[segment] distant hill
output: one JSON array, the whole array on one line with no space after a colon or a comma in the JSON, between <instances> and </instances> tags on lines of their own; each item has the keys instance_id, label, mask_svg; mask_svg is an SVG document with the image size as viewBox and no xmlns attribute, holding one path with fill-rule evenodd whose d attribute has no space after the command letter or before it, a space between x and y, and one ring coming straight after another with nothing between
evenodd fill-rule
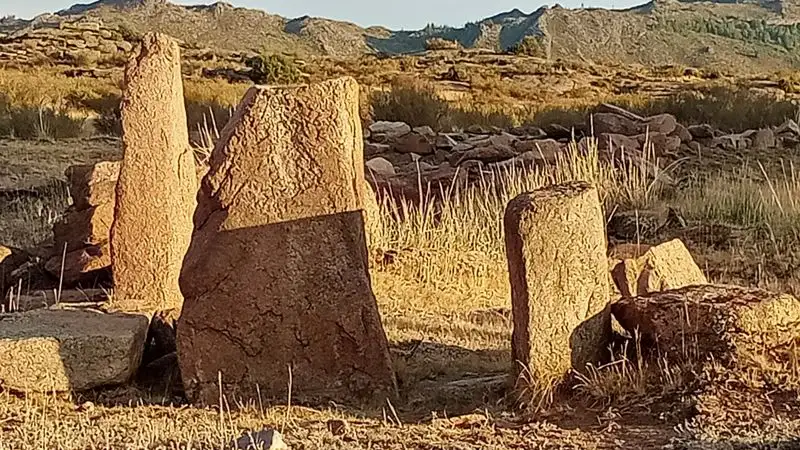
<instances>
[{"instance_id":1,"label":"distant hill","mask_svg":"<svg viewBox=\"0 0 800 450\"><path fill-rule=\"evenodd\" d=\"M800 67L800 0L777 0L725 2L706 2L658 0L627 10L567 9L558 6L541 8L528 14L516 9L458 27L431 26L415 31L394 31L379 27L363 28L351 23L307 16L290 19L258 10L234 7L226 3L192 6L175 5L163 0L100 0L89 4L79 4L54 14L44 15L30 21L7 19L0 21L0 44L22 39L40 27L52 27L64 22L95 21L133 35L149 31L157 31L169 34L196 48L210 48L235 52L252 51L286 52L301 55L321 55L351 57L372 53L385 54L411 54L425 51L428 40L436 38L452 41L463 48L504 51L521 47L529 54L550 59L573 59L602 64L678 65L708 68L717 67L740 72L758 72Z\"/></svg>"}]
</instances>

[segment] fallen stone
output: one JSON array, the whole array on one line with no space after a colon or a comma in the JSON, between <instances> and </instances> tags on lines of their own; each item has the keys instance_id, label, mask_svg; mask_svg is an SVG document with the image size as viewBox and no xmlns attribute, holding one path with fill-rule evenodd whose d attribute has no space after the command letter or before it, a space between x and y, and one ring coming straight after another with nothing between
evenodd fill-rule
<instances>
[{"instance_id":1,"label":"fallen stone","mask_svg":"<svg viewBox=\"0 0 800 450\"><path fill-rule=\"evenodd\" d=\"M53 225L54 241L54 249L57 254L62 254L65 248L67 252L78 250L88 245L100 245L108 241L111 227L114 219L114 203L110 202L80 210L71 209L57 222Z\"/></svg>"},{"instance_id":2,"label":"fallen stone","mask_svg":"<svg viewBox=\"0 0 800 450\"><path fill-rule=\"evenodd\" d=\"M120 161L105 161L94 164L78 165L69 167L65 173L70 186L70 193L75 209L82 210L108 203L115 202L115 189L121 165Z\"/></svg>"},{"instance_id":3,"label":"fallen stone","mask_svg":"<svg viewBox=\"0 0 800 450\"><path fill-rule=\"evenodd\" d=\"M558 124L548 124L543 129L548 137L555 140L568 139L572 138L572 130Z\"/></svg>"},{"instance_id":4,"label":"fallen stone","mask_svg":"<svg viewBox=\"0 0 800 450\"><path fill-rule=\"evenodd\" d=\"M114 314L75 310L39 310L23 313L0 316L0 377L4 389L21 392L60 392L81 391L103 386L122 384L129 380L139 366L144 345L148 322L146 317L134 315Z\"/></svg>"},{"instance_id":5,"label":"fallen stone","mask_svg":"<svg viewBox=\"0 0 800 450\"><path fill-rule=\"evenodd\" d=\"M643 295L650 293L681 288L686 286L708 284L708 280L694 261L691 255L682 242L676 239L650 248L642 256L635 258L626 258L612 270L612 276L623 297Z\"/></svg>"},{"instance_id":6,"label":"fallen stone","mask_svg":"<svg viewBox=\"0 0 800 450\"><path fill-rule=\"evenodd\" d=\"M596 107L596 113L610 113L622 116L629 120L638 122L642 122L646 120L645 118L618 106L606 103L602 103Z\"/></svg>"},{"instance_id":7,"label":"fallen stone","mask_svg":"<svg viewBox=\"0 0 800 450\"><path fill-rule=\"evenodd\" d=\"M116 191L117 197L114 222L112 226L110 244L115 293L109 305L114 311L153 313L159 311L179 309L183 302L178 281L183 259L189 246L193 229L192 218L196 203L197 183L194 156L189 144L181 71L180 47L176 41L163 34L148 33L143 38L138 54L130 62L125 71L125 87L122 101L123 159Z\"/></svg>"},{"instance_id":8,"label":"fallen stone","mask_svg":"<svg viewBox=\"0 0 800 450\"><path fill-rule=\"evenodd\" d=\"M603 133L598 135L597 142L598 151L601 152L601 156L608 158L620 159L635 152L640 152L642 148L641 143L634 137L630 137L620 134Z\"/></svg>"},{"instance_id":9,"label":"fallen stone","mask_svg":"<svg viewBox=\"0 0 800 450\"><path fill-rule=\"evenodd\" d=\"M366 142L364 145L364 153L365 157L370 158L377 155L381 155L388 152L392 151L392 146L388 144L383 144Z\"/></svg>"},{"instance_id":10,"label":"fallen stone","mask_svg":"<svg viewBox=\"0 0 800 450\"><path fill-rule=\"evenodd\" d=\"M429 126L423 126L419 127L416 127L411 130L416 134L424 136L429 138L430 139L435 139L437 135L435 131Z\"/></svg>"},{"instance_id":11,"label":"fallen stone","mask_svg":"<svg viewBox=\"0 0 800 450\"><path fill-rule=\"evenodd\" d=\"M711 126L706 124L700 125L693 125L688 127L688 130L694 139L709 139L715 136L714 130Z\"/></svg>"},{"instance_id":12,"label":"fallen stone","mask_svg":"<svg viewBox=\"0 0 800 450\"><path fill-rule=\"evenodd\" d=\"M693 136L685 126L677 122L676 127L674 132L673 130L672 136L676 136L680 139L681 143L686 144L693 140Z\"/></svg>"},{"instance_id":13,"label":"fallen stone","mask_svg":"<svg viewBox=\"0 0 800 450\"><path fill-rule=\"evenodd\" d=\"M453 138L448 135L444 134L439 134L435 139L435 144L436 148L446 150L451 150L455 148L458 144Z\"/></svg>"},{"instance_id":14,"label":"fallen stone","mask_svg":"<svg viewBox=\"0 0 800 450\"><path fill-rule=\"evenodd\" d=\"M491 145L493 146L480 147L467 151L462 154L457 162L457 165L470 160L476 160L485 163L493 163L503 161L514 157L518 155L518 152L509 146L501 145Z\"/></svg>"},{"instance_id":15,"label":"fallen stone","mask_svg":"<svg viewBox=\"0 0 800 450\"><path fill-rule=\"evenodd\" d=\"M652 150L655 156L660 157L670 153L674 153L680 148L681 140L678 136L672 136L659 132L655 132L647 134L642 134L635 137L635 138L640 144L641 148L645 148L645 145L648 144L652 146Z\"/></svg>"},{"instance_id":16,"label":"fallen stone","mask_svg":"<svg viewBox=\"0 0 800 450\"><path fill-rule=\"evenodd\" d=\"M562 152L562 145L552 139L538 139L534 140L519 140L514 143L514 148L520 155L528 152L532 152L539 155L541 159L550 162L555 162L556 156Z\"/></svg>"},{"instance_id":17,"label":"fallen stone","mask_svg":"<svg viewBox=\"0 0 800 450\"><path fill-rule=\"evenodd\" d=\"M597 190L586 183L576 182L552 186L516 197L507 206L504 219L505 246L509 265L513 312L512 354L515 362L514 373L518 386L529 387L531 383L538 385L558 382L573 369L583 371L589 363L603 361L611 332L609 309L608 261L606 254L605 224Z\"/></svg>"},{"instance_id":18,"label":"fallen stone","mask_svg":"<svg viewBox=\"0 0 800 450\"><path fill-rule=\"evenodd\" d=\"M108 291L101 289L88 289L84 290L78 289L64 290L60 293L55 290L43 290L29 293L25 295L21 295L16 297L17 312L24 312L38 309L54 307L82 305L91 305L96 306L108 300Z\"/></svg>"},{"instance_id":19,"label":"fallen stone","mask_svg":"<svg viewBox=\"0 0 800 450\"><path fill-rule=\"evenodd\" d=\"M72 286L84 283L90 283L98 279L106 278L108 269L111 267L111 258L108 242L97 246L88 246L81 249L69 252L65 255L61 254L52 256L45 264L45 270L52 276L56 278L62 278L64 286ZM62 258L63 260L63 274L62 271Z\"/></svg>"},{"instance_id":20,"label":"fallen stone","mask_svg":"<svg viewBox=\"0 0 800 450\"><path fill-rule=\"evenodd\" d=\"M775 129L775 134L789 133L796 136L800 136L800 127L795 121L791 119L787 119L782 125Z\"/></svg>"},{"instance_id":21,"label":"fallen stone","mask_svg":"<svg viewBox=\"0 0 800 450\"><path fill-rule=\"evenodd\" d=\"M395 138L392 142L392 150L399 153L414 153L422 155L432 154L435 150L435 146L431 139L425 136L412 132L400 137Z\"/></svg>"},{"instance_id":22,"label":"fallen stone","mask_svg":"<svg viewBox=\"0 0 800 450\"><path fill-rule=\"evenodd\" d=\"M646 118L644 122L644 129L641 133L661 133L665 135L671 135L677 127L677 120L672 114L660 114Z\"/></svg>"},{"instance_id":23,"label":"fallen stone","mask_svg":"<svg viewBox=\"0 0 800 450\"><path fill-rule=\"evenodd\" d=\"M365 163L366 167L371 173L366 174L366 176L377 176L385 178L386 177L394 176L396 173L395 169L391 162L390 162L384 158L378 157L369 160Z\"/></svg>"},{"instance_id":24,"label":"fallen stone","mask_svg":"<svg viewBox=\"0 0 800 450\"><path fill-rule=\"evenodd\" d=\"M624 298L612 305L613 314L622 326L633 335L640 335L642 348L674 364L687 360L713 360L724 365L732 363L747 364L747 360L760 359L760 365L771 358L771 349L793 342L800 334L800 302L795 297L758 290L727 286L704 285L687 287L677 290L658 292L635 298Z\"/></svg>"},{"instance_id":25,"label":"fallen stone","mask_svg":"<svg viewBox=\"0 0 800 450\"><path fill-rule=\"evenodd\" d=\"M186 256L180 283L186 301L177 327L180 368L188 398L196 404L217 404L221 388L231 403L248 400L287 401L291 366L291 398L301 403L382 404L397 392L385 334L370 283L363 215L364 183L361 127L358 110L359 88L354 79L347 77L310 85L277 87L251 86L227 125L210 159L211 166L199 193L192 244Z\"/></svg>"},{"instance_id":26,"label":"fallen stone","mask_svg":"<svg viewBox=\"0 0 800 450\"><path fill-rule=\"evenodd\" d=\"M401 122L377 121L368 127L369 131L372 135L379 134L383 134L390 138L400 137L409 133L413 130L411 128L408 124Z\"/></svg>"},{"instance_id":27,"label":"fallen stone","mask_svg":"<svg viewBox=\"0 0 800 450\"><path fill-rule=\"evenodd\" d=\"M777 142L775 134L771 129L767 128L763 128L758 130L753 136L752 141L752 145L754 149L759 150L765 150L777 147Z\"/></svg>"}]
</instances>

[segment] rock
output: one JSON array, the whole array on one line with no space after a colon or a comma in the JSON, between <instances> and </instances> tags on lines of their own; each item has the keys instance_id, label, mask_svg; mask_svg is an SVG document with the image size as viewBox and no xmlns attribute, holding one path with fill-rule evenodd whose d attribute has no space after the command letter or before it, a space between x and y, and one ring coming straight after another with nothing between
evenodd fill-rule
<instances>
[{"instance_id":1,"label":"rock","mask_svg":"<svg viewBox=\"0 0 800 450\"><path fill-rule=\"evenodd\" d=\"M89 289L69 290L62 290L59 297L58 290L46 290L30 292L26 295L21 295L17 297L17 312L22 312L45 308L65 306L87 305L96 306L108 300L109 295L109 291L102 289Z\"/></svg>"},{"instance_id":2,"label":"rock","mask_svg":"<svg viewBox=\"0 0 800 450\"><path fill-rule=\"evenodd\" d=\"M12 286L12 273L28 261L29 257L25 252L0 245L0 297L0 304L2 304L7 290Z\"/></svg>"},{"instance_id":3,"label":"rock","mask_svg":"<svg viewBox=\"0 0 800 450\"><path fill-rule=\"evenodd\" d=\"M370 143L368 142L364 144L364 153L365 157L369 158L375 156L384 154L389 152L393 149L391 145L386 144Z\"/></svg>"},{"instance_id":4,"label":"rock","mask_svg":"<svg viewBox=\"0 0 800 450\"><path fill-rule=\"evenodd\" d=\"M422 126L420 127L416 127L412 129L412 132L419 135L424 136L428 138L433 140L437 137L437 133L429 126Z\"/></svg>"},{"instance_id":5,"label":"rock","mask_svg":"<svg viewBox=\"0 0 800 450\"><path fill-rule=\"evenodd\" d=\"M755 358L762 359L757 364L761 366L772 357L770 350L795 341L800 333L800 301L790 295L773 294L765 291L727 286L704 285L653 293L646 296L623 299L612 305L613 314L622 326L630 333L639 333L642 348L674 364L687 360L712 360L724 366L734 363L746 365L746 361Z\"/></svg>"},{"instance_id":6,"label":"rock","mask_svg":"<svg viewBox=\"0 0 800 450\"><path fill-rule=\"evenodd\" d=\"M674 153L680 148L681 140L678 136L670 136L660 132L654 132L652 133L639 135L634 137L640 145L640 148L646 148L645 145L649 143L651 145L654 156L661 157L667 154Z\"/></svg>"},{"instance_id":7,"label":"rock","mask_svg":"<svg viewBox=\"0 0 800 450\"><path fill-rule=\"evenodd\" d=\"M535 140L519 140L514 143L514 147L517 152L521 154L528 152L534 152L542 155L542 159L549 160L554 159L555 155L559 154L562 150L562 145L552 139L537 139Z\"/></svg>"},{"instance_id":8,"label":"rock","mask_svg":"<svg viewBox=\"0 0 800 450\"><path fill-rule=\"evenodd\" d=\"M104 161L94 164L70 166L65 173L70 186L70 194L72 198L74 207L78 210L83 210L91 207L114 202L115 198L115 189L121 165L120 161Z\"/></svg>"},{"instance_id":9,"label":"rock","mask_svg":"<svg viewBox=\"0 0 800 450\"><path fill-rule=\"evenodd\" d=\"M665 135L670 135L677 129L677 120L672 114L661 114L659 115L647 117L644 123L645 129L641 132L650 134L657 133L661 133Z\"/></svg>"},{"instance_id":10,"label":"rock","mask_svg":"<svg viewBox=\"0 0 800 450\"><path fill-rule=\"evenodd\" d=\"M796 136L800 136L800 127L793 119L789 119L776 129L774 130L775 134L789 133Z\"/></svg>"},{"instance_id":11,"label":"rock","mask_svg":"<svg viewBox=\"0 0 800 450\"><path fill-rule=\"evenodd\" d=\"M620 159L624 156L630 155L636 152L640 152L642 148L641 143L634 137L630 137L620 134L603 133L598 135L597 142L598 150L602 156L609 158Z\"/></svg>"},{"instance_id":12,"label":"rock","mask_svg":"<svg viewBox=\"0 0 800 450\"><path fill-rule=\"evenodd\" d=\"M436 148L446 150L451 150L457 146L458 144L453 138L448 135L444 134L439 134L435 140L435 144Z\"/></svg>"},{"instance_id":13,"label":"rock","mask_svg":"<svg viewBox=\"0 0 800 450\"><path fill-rule=\"evenodd\" d=\"M688 127L688 132L692 135L694 139L710 139L715 136L714 129L710 125L705 124L701 125L692 125Z\"/></svg>"},{"instance_id":14,"label":"rock","mask_svg":"<svg viewBox=\"0 0 800 450\"><path fill-rule=\"evenodd\" d=\"M568 139L572 138L572 131L564 126L557 124L548 124L543 129L548 137L555 140Z\"/></svg>"},{"instance_id":15,"label":"rock","mask_svg":"<svg viewBox=\"0 0 800 450\"><path fill-rule=\"evenodd\" d=\"M401 122L378 121L369 126L369 131L372 135L379 134L384 134L390 139L403 136L411 132L411 128L408 124Z\"/></svg>"},{"instance_id":16,"label":"rock","mask_svg":"<svg viewBox=\"0 0 800 450\"><path fill-rule=\"evenodd\" d=\"M61 392L82 391L97 387L125 383L138 368L144 345L148 322L144 316L117 314L105 314L96 312L73 310L37 310L24 313L4 315L0 316L0 376L5 389L22 392Z\"/></svg>"},{"instance_id":17,"label":"rock","mask_svg":"<svg viewBox=\"0 0 800 450\"><path fill-rule=\"evenodd\" d=\"M246 432L239 438L231 444L232 450L288 450L289 448L285 443L281 435L277 430L269 429L263 429L256 432Z\"/></svg>"},{"instance_id":18,"label":"rock","mask_svg":"<svg viewBox=\"0 0 800 450\"><path fill-rule=\"evenodd\" d=\"M78 211L72 208L53 226L54 240L54 250L56 254L62 254L65 248L67 252L78 250L88 245L98 245L108 242L110 230L114 219L114 203L110 202Z\"/></svg>"},{"instance_id":19,"label":"rock","mask_svg":"<svg viewBox=\"0 0 800 450\"><path fill-rule=\"evenodd\" d=\"M505 242L511 282L513 321L512 350L515 376L519 385L530 387L530 382L540 387L559 381L573 369L583 371L588 363L596 363L604 359L611 332L609 309L608 263L606 254L605 223L597 190L586 183L576 182L544 188L516 197L507 206L504 218Z\"/></svg>"},{"instance_id":20,"label":"rock","mask_svg":"<svg viewBox=\"0 0 800 450\"><path fill-rule=\"evenodd\" d=\"M490 145L497 147L514 147L517 140L517 138L510 134L504 132L497 135L493 135L489 137L489 141Z\"/></svg>"},{"instance_id":21,"label":"rock","mask_svg":"<svg viewBox=\"0 0 800 450\"><path fill-rule=\"evenodd\" d=\"M359 88L354 79L347 77L310 85L250 88L225 128L211 156L211 167L201 186L195 218L196 227L179 282L186 301L177 327L180 368L188 398L198 404L217 404L219 396L218 373L228 399L285 402L289 393L287 367L292 367L292 401L313 404L339 404L384 403L387 397L396 397L396 387L385 334L370 283L363 217L364 183L361 127L358 110Z\"/></svg>"},{"instance_id":22,"label":"rock","mask_svg":"<svg viewBox=\"0 0 800 450\"><path fill-rule=\"evenodd\" d=\"M401 137L395 138L392 142L392 150L399 153L414 153L424 155L431 154L435 151L435 146L432 141L428 137L411 132Z\"/></svg>"},{"instance_id":23,"label":"rock","mask_svg":"<svg viewBox=\"0 0 800 450\"><path fill-rule=\"evenodd\" d=\"M767 128L762 128L757 131L753 136L752 141L752 145L754 149L759 150L765 150L775 148L777 144L775 133L771 129Z\"/></svg>"},{"instance_id":24,"label":"rock","mask_svg":"<svg viewBox=\"0 0 800 450\"><path fill-rule=\"evenodd\" d=\"M688 145L691 151L697 154L699 154L702 152L703 148L702 144L696 141L691 141Z\"/></svg>"},{"instance_id":25,"label":"rock","mask_svg":"<svg viewBox=\"0 0 800 450\"><path fill-rule=\"evenodd\" d=\"M374 245L373 237L380 231L382 224L380 203L378 201L376 193L370 184L370 183L365 180L364 185L364 199L363 212L367 245L368 249L372 249Z\"/></svg>"},{"instance_id":26,"label":"rock","mask_svg":"<svg viewBox=\"0 0 800 450\"><path fill-rule=\"evenodd\" d=\"M93 285L96 280L105 278L107 275L107 269L110 269L111 261L110 251L108 243L103 244L94 246L88 246L81 249L69 252L65 255L59 254L53 256L45 263L45 270L51 275L56 278L62 277L62 257L63 259L63 284L67 286L74 286L85 282Z\"/></svg>"},{"instance_id":27,"label":"rock","mask_svg":"<svg viewBox=\"0 0 800 450\"><path fill-rule=\"evenodd\" d=\"M685 144L693 141L693 136L686 127L679 123L676 123L676 127L671 135L679 138L681 143Z\"/></svg>"},{"instance_id":28,"label":"rock","mask_svg":"<svg viewBox=\"0 0 800 450\"><path fill-rule=\"evenodd\" d=\"M618 114L606 113L598 113L591 116L590 123L595 136L606 134L610 134L630 136L640 134L642 129L642 123L627 118Z\"/></svg>"},{"instance_id":29,"label":"rock","mask_svg":"<svg viewBox=\"0 0 800 450\"><path fill-rule=\"evenodd\" d=\"M125 53L130 52L133 50L133 46L131 43L124 41L117 41L115 43L119 50Z\"/></svg>"},{"instance_id":30,"label":"rock","mask_svg":"<svg viewBox=\"0 0 800 450\"><path fill-rule=\"evenodd\" d=\"M512 147L503 145L480 147L464 152L456 163L459 164L469 160L477 160L486 163L493 163L503 161L517 156L519 154Z\"/></svg>"},{"instance_id":31,"label":"rock","mask_svg":"<svg viewBox=\"0 0 800 450\"><path fill-rule=\"evenodd\" d=\"M640 257L633 259L625 259L612 270L612 276L622 295L628 297L696 285L708 284L708 280L694 261L691 255L682 242L676 239L650 248Z\"/></svg>"},{"instance_id":32,"label":"rock","mask_svg":"<svg viewBox=\"0 0 800 450\"><path fill-rule=\"evenodd\" d=\"M183 301L178 282L180 270L190 242L193 228L192 217L196 204L197 184L194 156L189 144L180 63L180 49L177 42L165 35L149 33L143 37L140 50L125 69L125 87L122 100L123 158L118 181L115 215L110 242L115 292L109 306L115 311L152 313L165 310L180 309Z\"/></svg>"},{"instance_id":33,"label":"rock","mask_svg":"<svg viewBox=\"0 0 800 450\"><path fill-rule=\"evenodd\" d=\"M384 178L394 176L396 173L395 169L391 162L381 157L377 157L369 160L365 163L366 167L371 173L364 174L368 177L371 176L378 176Z\"/></svg>"},{"instance_id":34,"label":"rock","mask_svg":"<svg viewBox=\"0 0 800 450\"><path fill-rule=\"evenodd\" d=\"M537 140L546 139L548 136L546 132L542 128L531 126L518 126L520 127L515 127L510 130L510 133L518 137L533 140Z\"/></svg>"},{"instance_id":35,"label":"rock","mask_svg":"<svg viewBox=\"0 0 800 450\"><path fill-rule=\"evenodd\" d=\"M469 125L465 130L467 133L477 135L487 135L492 134L492 130L489 128L478 124Z\"/></svg>"},{"instance_id":36,"label":"rock","mask_svg":"<svg viewBox=\"0 0 800 450\"><path fill-rule=\"evenodd\" d=\"M443 165L432 171L425 172L421 178L416 171L411 173L402 173L390 178L376 181L374 185L379 199L390 196L399 204L405 202L416 205L420 204L421 199L439 200L444 192L453 192L467 186L469 170L465 166L470 162L466 162L457 168L449 165Z\"/></svg>"}]
</instances>

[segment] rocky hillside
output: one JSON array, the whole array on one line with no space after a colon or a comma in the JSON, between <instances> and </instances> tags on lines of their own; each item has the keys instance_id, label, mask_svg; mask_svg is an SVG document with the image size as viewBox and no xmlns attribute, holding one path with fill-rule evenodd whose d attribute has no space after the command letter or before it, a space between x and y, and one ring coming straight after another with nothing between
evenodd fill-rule
<instances>
[{"instance_id":1,"label":"rocky hillside","mask_svg":"<svg viewBox=\"0 0 800 450\"><path fill-rule=\"evenodd\" d=\"M39 28L64 27L63 23L91 20L133 37L147 31L165 32L196 48L209 48L232 52L253 51L289 52L301 55L355 56L367 53L406 54L423 52L437 40L442 48L472 48L496 51L516 50L548 59L577 59L585 62L607 64L678 65L732 69L744 72L757 72L793 68L800 64L800 9L793 0L766 0L735 3L657 0L629 10L567 9L558 6L541 8L528 14L516 9L456 28L432 26L416 31L393 31L380 27L362 28L351 23L308 17L289 19L258 10L234 7L225 3L195 6L174 5L164 0L100 0L94 3L74 6L57 13L40 16L31 21L4 19L0 23L0 46L19 43L34 36Z\"/></svg>"}]
</instances>

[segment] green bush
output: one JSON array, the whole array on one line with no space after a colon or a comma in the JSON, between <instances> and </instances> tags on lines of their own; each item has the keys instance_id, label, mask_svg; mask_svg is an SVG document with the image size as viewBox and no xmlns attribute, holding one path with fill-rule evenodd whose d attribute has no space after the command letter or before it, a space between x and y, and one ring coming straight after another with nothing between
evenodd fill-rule
<instances>
[{"instance_id":1,"label":"green bush","mask_svg":"<svg viewBox=\"0 0 800 450\"><path fill-rule=\"evenodd\" d=\"M271 54L269 55L260 55L246 59L245 64L250 70L248 75L253 82L257 84L291 84L299 82L302 78L302 74L295 61L282 55Z\"/></svg>"}]
</instances>

